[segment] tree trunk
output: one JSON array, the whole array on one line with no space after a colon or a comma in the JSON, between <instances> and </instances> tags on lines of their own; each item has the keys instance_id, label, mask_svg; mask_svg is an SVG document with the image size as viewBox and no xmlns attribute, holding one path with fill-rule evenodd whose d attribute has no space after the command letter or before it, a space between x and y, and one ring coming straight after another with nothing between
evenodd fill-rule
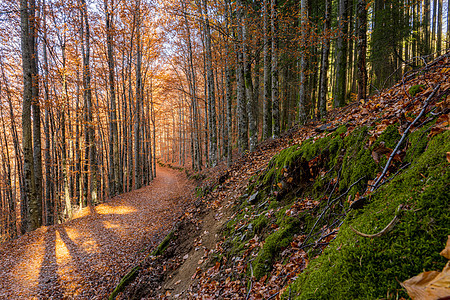
<instances>
[{"instance_id":1,"label":"tree trunk","mask_svg":"<svg viewBox=\"0 0 450 300\"><path fill-rule=\"evenodd\" d=\"M272 37L271 41L272 51L272 67L271 71L272 91L272 137L275 138L279 137L280 133L280 116L279 107L278 72L278 47L277 18L277 11L276 0L271 0L271 23Z\"/></svg>"},{"instance_id":2,"label":"tree trunk","mask_svg":"<svg viewBox=\"0 0 450 300\"><path fill-rule=\"evenodd\" d=\"M430 33L430 0L424 0L423 5L423 23L424 33L423 50L423 55L430 54L430 46L431 42Z\"/></svg>"},{"instance_id":3,"label":"tree trunk","mask_svg":"<svg viewBox=\"0 0 450 300\"><path fill-rule=\"evenodd\" d=\"M327 108L326 106L327 104L328 82L329 57L330 47L330 40L329 36L330 34L331 18L332 0L325 0L325 17L323 29L323 38L321 64L320 74L319 87L318 106L319 118L325 117Z\"/></svg>"},{"instance_id":4,"label":"tree trunk","mask_svg":"<svg viewBox=\"0 0 450 300\"><path fill-rule=\"evenodd\" d=\"M249 149L252 152L256 146L257 140L256 115L255 110L255 103L254 90L252 75L251 63L250 50L248 45L250 38L248 32L248 19L246 16L242 16L241 25L242 23L242 48L244 71L244 81L246 101L246 106L248 125Z\"/></svg>"},{"instance_id":5,"label":"tree trunk","mask_svg":"<svg viewBox=\"0 0 450 300\"><path fill-rule=\"evenodd\" d=\"M232 88L231 81L230 58L231 54L230 45L228 37L230 36L229 24L231 23L231 17L230 0L225 0L226 14L226 33L227 39L226 41L228 45L226 52L225 64L226 90L226 109L227 113L226 128L226 133L224 146L226 147L227 163L227 167L231 166L232 160Z\"/></svg>"},{"instance_id":6,"label":"tree trunk","mask_svg":"<svg viewBox=\"0 0 450 300\"><path fill-rule=\"evenodd\" d=\"M442 0L438 0L438 4L437 23L437 29L436 48L436 53L437 51L439 56L442 48L442 24L443 6L443 2ZM448 33L449 29L447 26L447 31Z\"/></svg>"},{"instance_id":7,"label":"tree trunk","mask_svg":"<svg viewBox=\"0 0 450 300\"><path fill-rule=\"evenodd\" d=\"M268 25L269 21L268 5L268 0L263 0L263 37L264 75L264 80L263 103L263 139L271 138L272 132L272 113L271 90L271 79L270 75L271 69L271 65L269 49L269 36L270 34Z\"/></svg>"},{"instance_id":8,"label":"tree trunk","mask_svg":"<svg viewBox=\"0 0 450 300\"><path fill-rule=\"evenodd\" d=\"M140 0L137 0L136 5L137 21L136 19L137 33L136 38L137 42L136 47L137 48L136 53L137 58L136 65L136 102L135 109L134 136L135 140L134 149L134 169L135 189L139 189L142 185L141 162L141 126L140 122L142 101L142 74L141 70L142 62L142 53L141 49L140 28L141 24L140 9Z\"/></svg>"},{"instance_id":9,"label":"tree trunk","mask_svg":"<svg viewBox=\"0 0 450 300\"><path fill-rule=\"evenodd\" d=\"M348 0L339 0L338 30L338 35L336 49L337 53L336 60L336 84L334 96L334 107L341 107L345 105L346 100L347 60L347 30L348 26L347 22L348 18Z\"/></svg>"},{"instance_id":10,"label":"tree trunk","mask_svg":"<svg viewBox=\"0 0 450 300\"><path fill-rule=\"evenodd\" d=\"M357 65L358 71L357 75L358 85L358 89L357 100L359 101L365 99L367 94L366 90L367 88L367 74L366 61L367 39L366 33L367 31L367 12L366 5L367 5L365 0L358 0L357 9L357 33L358 37L357 44L357 54L358 58Z\"/></svg>"},{"instance_id":11,"label":"tree trunk","mask_svg":"<svg viewBox=\"0 0 450 300\"><path fill-rule=\"evenodd\" d=\"M90 61L90 30L86 2L85 0L81 0L82 4L82 14L84 22L82 25L82 35L84 40L82 44L83 62L83 83L85 107L85 120L86 124L85 141L85 174L84 191L85 195L84 200L86 205L89 197L89 203L93 204L97 203L97 179L96 156L95 133L93 125L92 108L92 95L91 84Z\"/></svg>"},{"instance_id":12,"label":"tree trunk","mask_svg":"<svg viewBox=\"0 0 450 300\"><path fill-rule=\"evenodd\" d=\"M306 39L308 35L307 31L308 23L308 0L301 0L300 24L301 40L302 45L301 46L300 55L299 86L300 84L299 93L298 116L298 121L302 124L306 122L307 115L306 90L307 82L306 77L307 65L307 61L306 54L308 50L308 47Z\"/></svg>"},{"instance_id":13,"label":"tree trunk","mask_svg":"<svg viewBox=\"0 0 450 300\"><path fill-rule=\"evenodd\" d=\"M31 220L34 220L36 228L40 227L42 224L42 164L41 141L41 119L39 95L38 52L37 42L39 22L38 22L39 16L36 16L36 5L35 0L30 0L31 9L30 11L33 16L30 20L30 37L32 56L31 64L32 70L32 98L33 132L33 160L35 184L36 193L35 204L31 205L37 210Z\"/></svg>"},{"instance_id":14,"label":"tree trunk","mask_svg":"<svg viewBox=\"0 0 450 300\"><path fill-rule=\"evenodd\" d=\"M33 96L33 76L32 61L33 57L31 39L33 38L30 32L29 19L29 13L33 12L29 8L27 0L20 0L21 31L21 45L23 73L23 83L24 87L22 109L22 145L24 160L23 158L24 197L22 213L22 224L21 229L22 233L36 229L40 226L39 214L36 196L35 179L33 175L34 169L32 139L31 107Z\"/></svg>"},{"instance_id":15,"label":"tree trunk","mask_svg":"<svg viewBox=\"0 0 450 300\"><path fill-rule=\"evenodd\" d=\"M204 24L203 29L204 27L206 58L207 79L208 101L209 123L209 160L210 164L214 167L217 163L217 134L215 98L215 94L214 77L212 63L211 40L211 31L209 22L208 13L207 0L203 0L203 6Z\"/></svg>"},{"instance_id":16,"label":"tree trunk","mask_svg":"<svg viewBox=\"0 0 450 300\"><path fill-rule=\"evenodd\" d=\"M44 125L45 145L44 159L45 171L45 202L46 206L45 213L45 225L49 226L54 224L54 204L51 191L52 187L51 181L52 181L51 165L50 144L50 116L49 109L50 111L49 98L49 71L47 51L47 36L46 21L45 0L43 4L44 9L43 22L44 41L43 46L43 61L44 79L43 83L44 87L44 97L45 115L44 117L45 121Z\"/></svg>"},{"instance_id":17,"label":"tree trunk","mask_svg":"<svg viewBox=\"0 0 450 300\"><path fill-rule=\"evenodd\" d=\"M119 160L118 129L116 109L115 77L114 52L113 38L114 34L113 21L114 16L113 15L114 0L111 0L111 8L108 7L108 0L104 0L105 11L106 15L106 28L107 50L109 77L110 115L110 145L109 143L110 151L110 177L112 182L110 182L110 196L114 196L123 191L119 179Z\"/></svg>"},{"instance_id":18,"label":"tree trunk","mask_svg":"<svg viewBox=\"0 0 450 300\"><path fill-rule=\"evenodd\" d=\"M237 88L236 86L237 94L237 107L238 137L238 141L239 149L240 153L244 153L244 151L248 149L248 118L245 97L244 67L244 61L242 45L243 41L243 27L242 23L243 19L242 12L242 1L238 0L237 3L236 23L237 33L238 40L235 46L236 48L237 62L236 70Z\"/></svg>"}]
</instances>

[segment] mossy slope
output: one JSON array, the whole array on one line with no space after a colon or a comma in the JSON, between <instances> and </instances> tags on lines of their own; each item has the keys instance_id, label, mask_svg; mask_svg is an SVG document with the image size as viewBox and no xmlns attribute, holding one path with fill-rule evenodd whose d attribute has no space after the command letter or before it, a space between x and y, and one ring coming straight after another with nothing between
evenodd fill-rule
<instances>
[{"instance_id":1,"label":"mossy slope","mask_svg":"<svg viewBox=\"0 0 450 300\"><path fill-rule=\"evenodd\" d=\"M446 152L450 151L450 137L448 131L428 141L426 127L412 133L404 147L403 160L392 163L391 174L400 171L370 197L370 203L361 210L354 211L349 208L349 200L366 191L368 182L381 172L387 160L382 154L377 162L373 158L373 150L380 146L393 149L400 138L397 125L390 125L373 143L369 143L369 127L361 127L348 132L346 127L342 126L332 133L326 133L320 138L312 138L284 150L272 159L266 170L251 180L246 194L241 197L241 204L237 209L236 216L229 222L225 231L228 259L236 261L236 257L245 257L253 267L254 276L258 279L269 273L282 251L289 246L295 236L306 236L312 244L325 226L332 230L339 229L339 233L322 254L322 248L310 247L308 253L311 263L290 287L292 297L296 299L373 299L385 297L406 296L398 283L425 270L441 269L445 263L438 254L450 232L448 196L449 192L449 165L445 158ZM350 225L365 233L374 233L382 229L392 219L399 204L403 204L407 209L394 229L386 235L375 239L362 238L349 229ZM262 248L255 248L253 255L249 255L245 245L255 236L264 241Z\"/></svg>"},{"instance_id":2,"label":"mossy slope","mask_svg":"<svg viewBox=\"0 0 450 300\"><path fill-rule=\"evenodd\" d=\"M447 261L438 255L443 248L450 230L449 184L450 180L449 165L445 158L446 152L450 151L450 131L431 139L425 152L412 159L412 166L380 189L372 198L372 202L365 208L351 213L342 227L337 237L325 251L323 255L312 261L310 265L291 286L294 299L364 299L393 298L406 295L398 283L418 274L424 270L441 270ZM392 218L399 204L408 205L409 209L403 215L400 221L391 232L384 236L373 239L360 237L350 230L350 225L363 232L370 233L381 230Z\"/></svg>"}]
</instances>

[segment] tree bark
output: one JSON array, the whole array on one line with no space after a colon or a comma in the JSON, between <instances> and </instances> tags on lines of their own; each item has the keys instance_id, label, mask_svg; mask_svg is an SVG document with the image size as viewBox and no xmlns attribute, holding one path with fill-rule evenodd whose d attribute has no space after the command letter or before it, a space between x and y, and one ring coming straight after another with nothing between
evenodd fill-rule
<instances>
[{"instance_id":1,"label":"tree bark","mask_svg":"<svg viewBox=\"0 0 450 300\"><path fill-rule=\"evenodd\" d=\"M271 41L272 51L272 66L271 70L272 92L271 94L272 98L272 137L275 138L279 137L280 133L280 118L279 95L278 72L278 49L277 16L277 11L276 0L271 0L271 23L272 37Z\"/></svg>"},{"instance_id":2,"label":"tree bark","mask_svg":"<svg viewBox=\"0 0 450 300\"><path fill-rule=\"evenodd\" d=\"M42 225L42 164L41 141L41 117L39 95L38 51L37 42L38 36L39 18L36 14L36 4L35 0L30 0L30 11L32 15L30 19L30 46L32 53L31 65L32 71L32 100L33 132L33 175L35 179L35 186L36 192L35 204L31 205L37 210L31 220L35 223L36 229Z\"/></svg>"},{"instance_id":3,"label":"tree bark","mask_svg":"<svg viewBox=\"0 0 450 300\"><path fill-rule=\"evenodd\" d=\"M270 34L268 26L269 20L268 4L268 0L264 0L263 3L263 49L264 77L263 106L263 139L271 138L272 132L272 113L271 90L271 79L270 75L271 69L271 64L269 46L269 38Z\"/></svg>"},{"instance_id":4,"label":"tree bark","mask_svg":"<svg viewBox=\"0 0 450 300\"><path fill-rule=\"evenodd\" d=\"M437 51L439 56L442 48L442 24L443 6L443 2L442 0L438 0L438 4L437 23L437 29L436 48L436 53ZM449 29L447 26L447 31L448 33ZM446 8L449 10L450 8Z\"/></svg>"},{"instance_id":5,"label":"tree bark","mask_svg":"<svg viewBox=\"0 0 450 300\"><path fill-rule=\"evenodd\" d=\"M348 0L339 0L338 30L338 35L336 49L337 53L336 60L336 84L334 96L334 107L341 107L345 105L346 98L347 66L347 37L348 5Z\"/></svg>"},{"instance_id":6,"label":"tree bark","mask_svg":"<svg viewBox=\"0 0 450 300\"><path fill-rule=\"evenodd\" d=\"M85 0L81 0L82 19L85 23L81 25L83 40L82 46L83 60L83 83L85 107L85 120L86 124L85 141L85 164L84 195L85 195L83 204L86 206L88 201L92 204L97 204L97 179L96 156L95 133L93 124L92 109L92 96L91 83L90 60L90 29L88 17L86 1Z\"/></svg>"},{"instance_id":7,"label":"tree bark","mask_svg":"<svg viewBox=\"0 0 450 300\"><path fill-rule=\"evenodd\" d=\"M36 229L40 226L39 214L36 196L35 179L33 175L34 170L32 138L31 106L33 97L33 85L32 52L31 42L32 34L30 31L29 21L30 17L29 13L30 11L27 0L20 0L21 31L21 45L23 73L23 82L24 88L23 92L22 113L22 145L24 160L23 158L24 197L22 213L22 224L21 229L22 233Z\"/></svg>"},{"instance_id":8,"label":"tree bark","mask_svg":"<svg viewBox=\"0 0 450 300\"><path fill-rule=\"evenodd\" d=\"M307 24L309 16L308 15L308 0L301 0L300 25L301 39L300 62L299 91L298 117L298 121L302 124L306 122L307 114L307 108L306 91L307 81L306 77L307 67L307 61L306 54L308 50L308 47L306 39L308 34Z\"/></svg>"},{"instance_id":9,"label":"tree bark","mask_svg":"<svg viewBox=\"0 0 450 300\"><path fill-rule=\"evenodd\" d=\"M135 189L139 189L142 185L141 162L141 122L142 92L142 74L141 70L142 62L142 52L141 47L140 28L141 24L140 7L140 0L136 0L136 14L137 12L136 21L136 28L137 32L136 37L136 60L136 102L135 109L134 136L135 140L134 149L134 169Z\"/></svg>"},{"instance_id":10,"label":"tree bark","mask_svg":"<svg viewBox=\"0 0 450 300\"><path fill-rule=\"evenodd\" d=\"M242 45L243 41L243 27L242 23L243 19L242 12L243 6L241 0L237 0L236 16L237 30L237 34L238 40L235 46L236 48L237 61L236 62L236 73L237 85L236 89L237 93L237 102L238 142L238 146L240 153L244 153L248 148L248 119L245 96L244 66L244 61Z\"/></svg>"},{"instance_id":11,"label":"tree bark","mask_svg":"<svg viewBox=\"0 0 450 300\"><path fill-rule=\"evenodd\" d=\"M322 50L321 65L320 74L319 87L318 106L319 118L325 117L327 108L326 107L327 103L328 83L329 56L330 48L330 34L331 18L332 0L325 0L325 17L323 29L323 39Z\"/></svg>"},{"instance_id":12,"label":"tree bark","mask_svg":"<svg viewBox=\"0 0 450 300\"><path fill-rule=\"evenodd\" d=\"M357 7L357 33L358 37L357 46L357 58L358 56L357 67L358 71L357 75L358 85L358 89L357 100L359 101L365 99L367 94L367 73L366 62L367 42L367 38L366 34L367 30L367 11L366 7L367 5L365 0L358 0Z\"/></svg>"},{"instance_id":13,"label":"tree bark","mask_svg":"<svg viewBox=\"0 0 450 300\"><path fill-rule=\"evenodd\" d=\"M216 106L214 78L212 63L211 38L211 31L209 22L208 13L207 0L203 0L203 7L204 23L204 27L206 58L207 80L208 99L209 125L209 161L212 167L216 166L217 162L217 135L216 112Z\"/></svg>"},{"instance_id":14,"label":"tree bark","mask_svg":"<svg viewBox=\"0 0 450 300\"><path fill-rule=\"evenodd\" d=\"M119 178L119 161L118 128L118 124L116 109L115 75L114 50L114 30L113 26L114 18L113 12L114 0L111 0L110 8L108 5L109 0L104 0L106 18L105 22L106 26L107 53L109 77L110 115L109 113L110 121L110 145L109 143L110 151L110 177L112 182L110 182L110 196L114 196L122 192L122 187Z\"/></svg>"}]
</instances>

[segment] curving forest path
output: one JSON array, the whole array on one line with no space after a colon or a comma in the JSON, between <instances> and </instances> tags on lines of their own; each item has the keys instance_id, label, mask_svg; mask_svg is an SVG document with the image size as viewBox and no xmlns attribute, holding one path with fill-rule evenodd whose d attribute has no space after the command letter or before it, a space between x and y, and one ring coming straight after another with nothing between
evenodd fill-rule
<instances>
[{"instance_id":1,"label":"curving forest path","mask_svg":"<svg viewBox=\"0 0 450 300\"><path fill-rule=\"evenodd\" d=\"M28 233L13 241L0 245L0 299L104 299L112 290L122 276L143 256L142 251L156 244L171 226L182 210L186 195L191 194L192 186L180 172L165 168L158 168L157 178L148 186L116 197L94 208L86 208L78 212L71 221L58 225L43 227L35 231Z\"/></svg>"}]
</instances>

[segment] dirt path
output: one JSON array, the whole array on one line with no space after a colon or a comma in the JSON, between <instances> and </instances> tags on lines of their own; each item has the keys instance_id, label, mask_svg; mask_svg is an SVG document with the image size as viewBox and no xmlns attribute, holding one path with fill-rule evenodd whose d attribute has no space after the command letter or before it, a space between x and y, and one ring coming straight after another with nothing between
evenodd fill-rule
<instances>
[{"instance_id":1,"label":"dirt path","mask_svg":"<svg viewBox=\"0 0 450 300\"><path fill-rule=\"evenodd\" d=\"M149 186L116 197L107 203L97 206L94 210L87 208L77 213L72 221L62 224L38 229L0 247L0 299L59 299L63 298L78 299L102 299L111 292L120 277L124 275L142 255L143 250L156 244L170 227L182 208L184 197L191 192L192 187L180 173L166 168L159 168L157 177Z\"/></svg>"}]
</instances>

